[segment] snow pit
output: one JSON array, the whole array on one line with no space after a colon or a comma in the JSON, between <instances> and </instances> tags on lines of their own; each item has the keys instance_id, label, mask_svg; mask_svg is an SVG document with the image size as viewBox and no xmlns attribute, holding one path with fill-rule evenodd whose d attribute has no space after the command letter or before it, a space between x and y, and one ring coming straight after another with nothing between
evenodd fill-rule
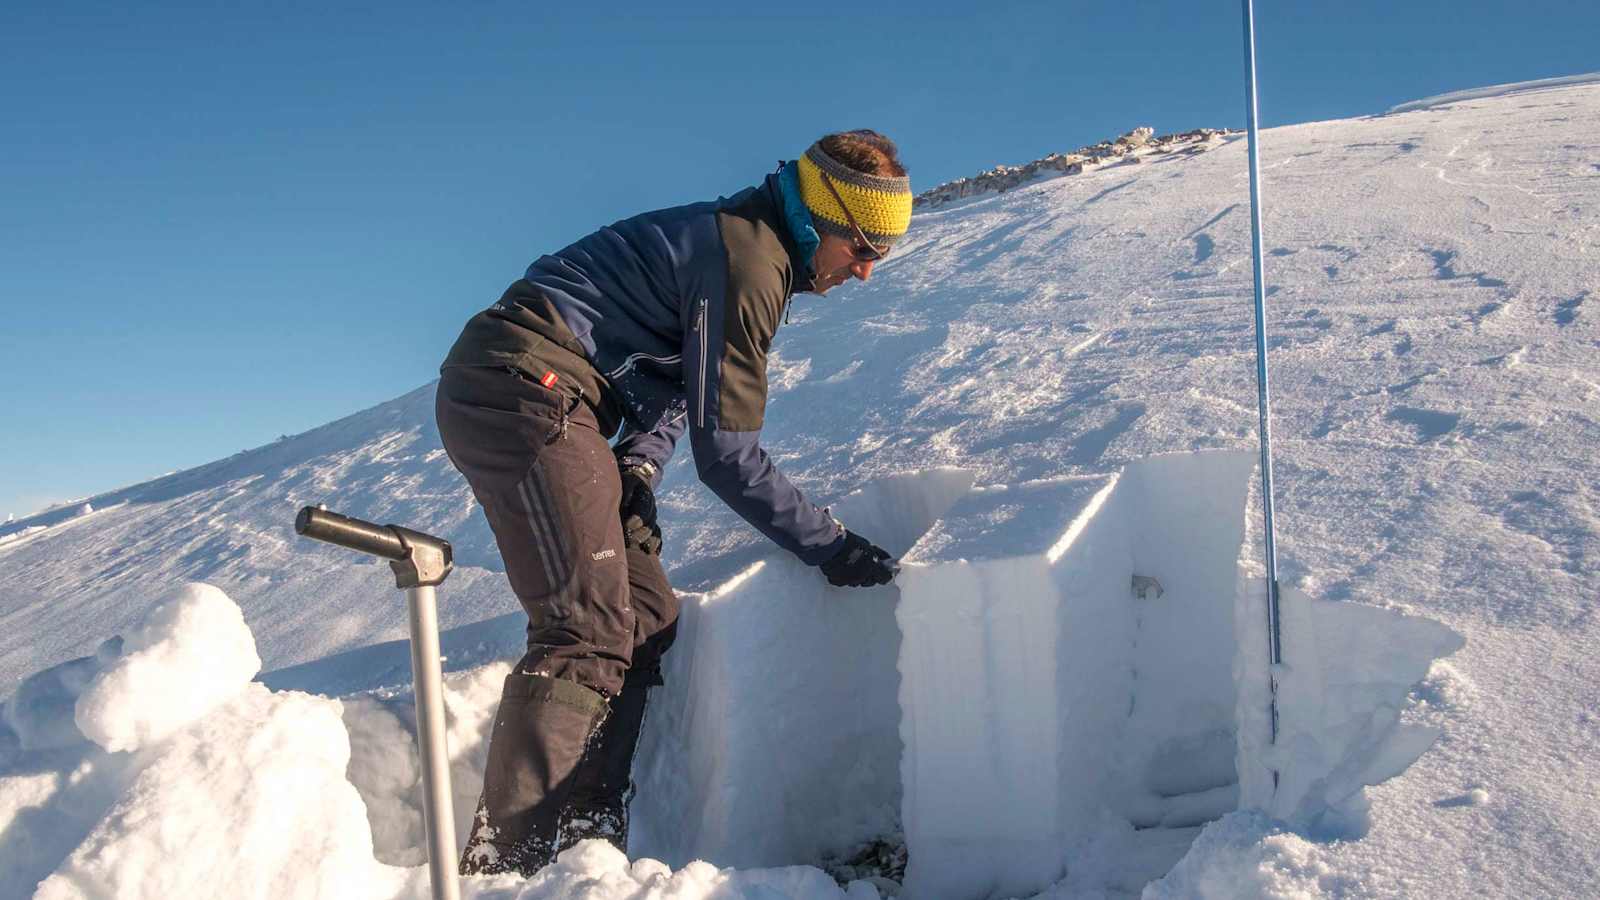
<instances>
[{"instance_id":1,"label":"snow pit","mask_svg":"<svg viewBox=\"0 0 1600 900\"><path fill-rule=\"evenodd\" d=\"M894 611L901 592L896 585L864 590L832 588L812 569L777 551L697 602L684 602L676 645L664 658L665 686L654 691L634 775L641 786L631 809L630 852L681 865L700 858L724 866L769 866L818 861L822 855L895 830L900 795L896 657L899 640ZM898 556L973 485L970 472L940 469L881 479L834 505L835 515Z\"/></svg>"},{"instance_id":2,"label":"snow pit","mask_svg":"<svg viewBox=\"0 0 1600 900\"><path fill-rule=\"evenodd\" d=\"M836 592L777 552L684 609L677 646L667 655L666 684L653 699L639 756L630 853L682 865L696 859L737 867L810 863L903 828L909 853L907 897L970 898L1024 896L1066 883L1137 891L1185 857L1202 826L1242 807L1266 812L1313 835L1358 834L1363 788L1400 772L1433 741L1433 732L1398 722L1406 691L1460 641L1445 627L1378 609L1318 601L1284 590L1287 670L1277 673L1285 698L1306 698L1274 747L1268 744L1263 590L1240 566L1255 454L1211 451L1151 457L1112 474L978 488L959 470L911 473L870 485L838 506L842 517L904 557L905 570L893 587ZM1271 766L1298 770L1273 792Z\"/></svg>"}]
</instances>

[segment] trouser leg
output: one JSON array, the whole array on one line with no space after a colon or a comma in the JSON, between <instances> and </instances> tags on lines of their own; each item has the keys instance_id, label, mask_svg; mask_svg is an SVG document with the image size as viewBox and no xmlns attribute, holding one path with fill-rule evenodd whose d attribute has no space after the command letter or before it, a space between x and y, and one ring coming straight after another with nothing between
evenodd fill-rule
<instances>
[{"instance_id":1,"label":"trouser leg","mask_svg":"<svg viewBox=\"0 0 1600 900\"><path fill-rule=\"evenodd\" d=\"M482 800L460 867L464 874L511 871L533 874L553 857L559 815L575 782L575 772L609 699L620 694L635 644L636 617L631 600L628 567L619 517L620 484L611 452L584 408L568 409L564 398L524 379L492 370L449 370L442 376L436 409L441 437L453 462L466 477L492 528L512 587L529 616L528 651L507 681L491 738Z\"/></svg>"},{"instance_id":2,"label":"trouser leg","mask_svg":"<svg viewBox=\"0 0 1600 900\"><path fill-rule=\"evenodd\" d=\"M587 838L603 838L627 852L628 804L633 792L632 766L643 725L650 688L661 685L660 660L675 638L679 602L668 582L658 556L630 547L628 552L630 591L636 617L633 658L621 692L611 703L610 713L590 743L574 777L573 787L563 814L556 853Z\"/></svg>"}]
</instances>

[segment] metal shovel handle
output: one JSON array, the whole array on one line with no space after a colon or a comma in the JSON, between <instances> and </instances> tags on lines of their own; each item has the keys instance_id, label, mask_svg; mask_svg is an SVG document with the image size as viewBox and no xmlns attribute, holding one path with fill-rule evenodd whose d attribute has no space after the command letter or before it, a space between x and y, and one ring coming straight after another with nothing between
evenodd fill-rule
<instances>
[{"instance_id":1,"label":"metal shovel handle","mask_svg":"<svg viewBox=\"0 0 1600 900\"><path fill-rule=\"evenodd\" d=\"M454 862L457 851L449 771L435 588L452 570L452 548L448 541L399 526L382 526L308 505L299 511L294 527L297 534L390 560L399 587L406 588L420 761L423 769L424 817L432 893L435 900L457 900L459 892Z\"/></svg>"}]
</instances>

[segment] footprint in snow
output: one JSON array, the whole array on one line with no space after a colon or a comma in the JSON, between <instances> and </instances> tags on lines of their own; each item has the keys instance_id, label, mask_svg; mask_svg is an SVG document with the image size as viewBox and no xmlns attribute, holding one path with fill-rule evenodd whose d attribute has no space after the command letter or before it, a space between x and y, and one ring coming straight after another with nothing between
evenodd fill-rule
<instances>
[{"instance_id":1,"label":"footprint in snow","mask_svg":"<svg viewBox=\"0 0 1600 900\"><path fill-rule=\"evenodd\" d=\"M1388 412L1386 419L1415 427L1418 442L1428 442L1441 437L1453 431L1459 423L1461 416L1457 414L1411 407L1398 407Z\"/></svg>"},{"instance_id":2,"label":"footprint in snow","mask_svg":"<svg viewBox=\"0 0 1600 900\"><path fill-rule=\"evenodd\" d=\"M1589 295L1589 291L1584 291L1577 296L1560 304L1557 309L1554 318L1558 325L1563 326L1569 325L1577 319L1583 304Z\"/></svg>"}]
</instances>

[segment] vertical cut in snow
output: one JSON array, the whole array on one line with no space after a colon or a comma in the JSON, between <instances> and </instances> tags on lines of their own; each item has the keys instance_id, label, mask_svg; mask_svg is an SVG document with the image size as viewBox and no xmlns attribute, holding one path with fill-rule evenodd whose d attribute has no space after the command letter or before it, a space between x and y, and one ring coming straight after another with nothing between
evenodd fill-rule
<instances>
[{"instance_id":1,"label":"vertical cut in snow","mask_svg":"<svg viewBox=\"0 0 1600 900\"><path fill-rule=\"evenodd\" d=\"M1267 663L1263 655L1240 655L1240 754L1244 804L1313 834L1329 837L1360 837L1366 832L1368 811L1362 788L1383 782L1405 770L1436 741L1438 729L1400 722L1401 709L1412 686L1426 678L1433 661L1463 647L1463 637L1439 622L1368 606L1315 599L1296 589L1284 587L1280 599L1285 661L1278 671L1279 736L1275 745L1269 743ZM1265 646L1265 626L1260 616L1239 617L1241 645ZM1259 611L1265 588L1257 582L1241 594L1242 603ZM1279 772L1279 783L1273 787L1272 771Z\"/></svg>"},{"instance_id":2,"label":"vertical cut in snow","mask_svg":"<svg viewBox=\"0 0 1600 900\"><path fill-rule=\"evenodd\" d=\"M393 865L422 865L426 859L422 813L421 767L417 747L414 694L410 688L383 690L344 698L342 717L350 736L351 754L347 775L365 803L373 837L374 853L379 861ZM457 849L464 848L482 787L487 758L488 739L511 663L503 661L443 676L444 700Z\"/></svg>"}]
</instances>

